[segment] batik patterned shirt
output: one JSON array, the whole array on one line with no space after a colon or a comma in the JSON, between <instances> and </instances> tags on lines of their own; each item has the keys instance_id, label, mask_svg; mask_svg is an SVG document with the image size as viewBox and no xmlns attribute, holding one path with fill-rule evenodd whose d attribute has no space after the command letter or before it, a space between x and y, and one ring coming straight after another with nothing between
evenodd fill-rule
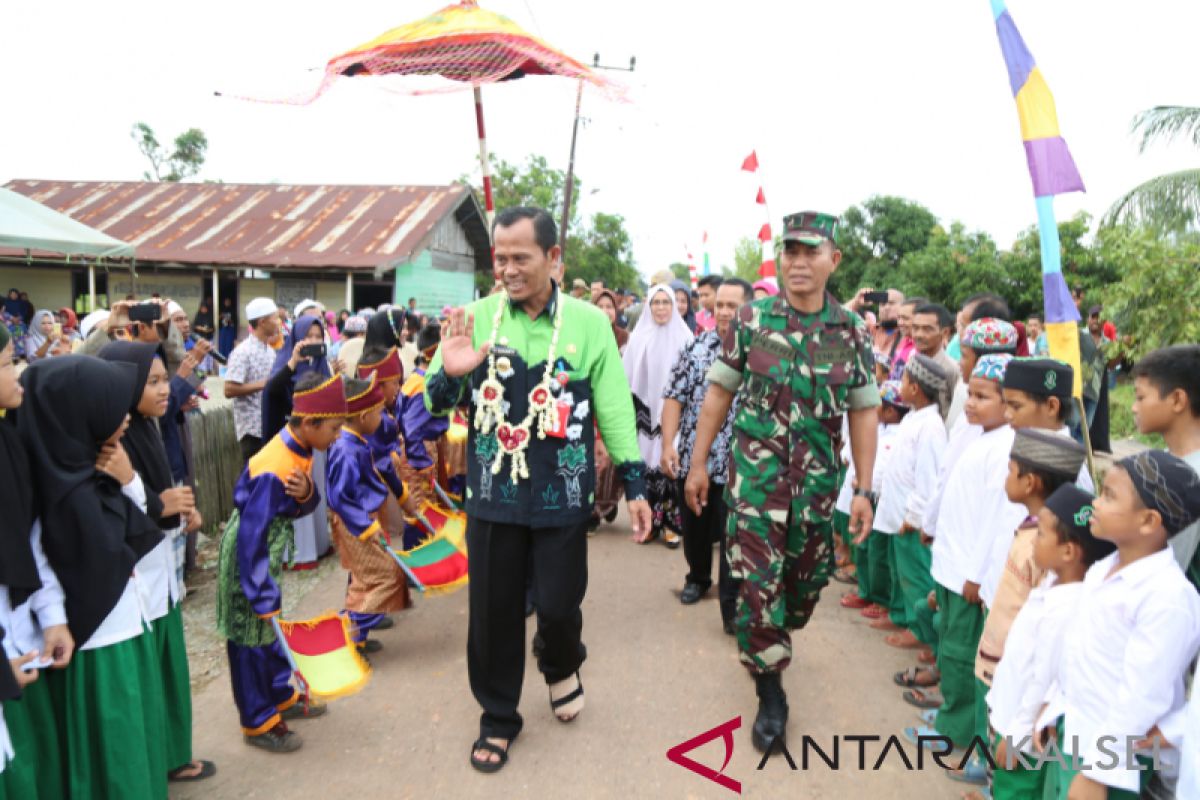
<instances>
[{"instance_id":1,"label":"batik patterned shirt","mask_svg":"<svg viewBox=\"0 0 1200 800\"><path fill-rule=\"evenodd\" d=\"M720 354L721 338L714 329L701 334L682 349L674 364L664 398L678 401L682 407L679 425L677 450L680 458L680 475L686 476L691 467L692 451L701 410L708 385L706 377L709 369ZM729 471L729 451L732 432L732 421L737 410L736 401L715 439L707 461L708 475L713 483L727 484Z\"/></svg>"}]
</instances>

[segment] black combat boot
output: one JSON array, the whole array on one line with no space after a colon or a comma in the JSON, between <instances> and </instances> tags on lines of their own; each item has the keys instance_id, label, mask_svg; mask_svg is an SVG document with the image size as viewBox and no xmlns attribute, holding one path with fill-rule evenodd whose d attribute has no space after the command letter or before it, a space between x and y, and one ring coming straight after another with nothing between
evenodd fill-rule
<instances>
[{"instance_id":1,"label":"black combat boot","mask_svg":"<svg viewBox=\"0 0 1200 800\"><path fill-rule=\"evenodd\" d=\"M756 692L759 698L759 707L752 734L753 744L760 752L766 752L778 738L781 745L786 737L786 726L788 715L788 707L785 693L781 683L780 673L755 674Z\"/></svg>"}]
</instances>

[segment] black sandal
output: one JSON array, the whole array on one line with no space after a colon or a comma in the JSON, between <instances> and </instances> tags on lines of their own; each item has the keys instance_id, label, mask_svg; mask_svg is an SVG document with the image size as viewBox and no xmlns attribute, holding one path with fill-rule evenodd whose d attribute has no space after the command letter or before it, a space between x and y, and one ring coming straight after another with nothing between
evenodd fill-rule
<instances>
[{"instance_id":1,"label":"black sandal","mask_svg":"<svg viewBox=\"0 0 1200 800\"><path fill-rule=\"evenodd\" d=\"M217 771L214 762L200 759L189 763L168 772L168 781L173 782L189 782L203 780L215 775ZM197 764L201 768L195 775L184 775L186 771L195 767Z\"/></svg>"},{"instance_id":2,"label":"black sandal","mask_svg":"<svg viewBox=\"0 0 1200 800\"><path fill-rule=\"evenodd\" d=\"M584 690L579 672L577 670L574 675L577 684L576 688L565 696L555 700L551 692L550 704L556 718L564 724L574 721L582 711L582 709L574 715L569 718L562 718L557 712L558 709L563 707L584 696Z\"/></svg>"},{"instance_id":3,"label":"black sandal","mask_svg":"<svg viewBox=\"0 0 1200 800\"><path fill-rule=\"evenodd\" d=\"M506 746L503 748L491 742L485 737L481 737L473 743L470 758L471 765L480 772L489 774L497 772L505 766L508 760L507 748L511 746L513 739L506 740ZM496 762L478 759L475 754L481 750L496 755L500 759Z\"/></svg>"}]
</instances>

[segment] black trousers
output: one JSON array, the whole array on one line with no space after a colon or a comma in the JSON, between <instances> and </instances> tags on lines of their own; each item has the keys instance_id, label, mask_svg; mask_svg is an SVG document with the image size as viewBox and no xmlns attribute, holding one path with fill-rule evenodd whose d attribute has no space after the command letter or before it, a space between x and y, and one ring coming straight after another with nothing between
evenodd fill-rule
<instances>
[{"instance_id":1,"label":"black trousers","mask_svg":"<svg viewBox=\"0 0 1200 800\"><path fill-rule=\"evenodd\" d=\"M244 465L262 448L263 443L261 438L256 436L246 435L239 440L240 451L242 456Z\"/></svg>"},{"instance_id":2,"label":"black trousers","mask_svg":"<svg viewBox=\"0 0 1200 800\"><path fill-rule=\"evenodd\" d=\"M548 685L573 676L587 656L581 637L583 621L581 607L587 588L587 521L569 527L537 529L468 518L466 537L470 579L469 586L468 673L472 693L483 710L480 723L481 737L516 738L523 724L518 708L525 671L525 613L527 577L531 572L536 589L538 666Z\"/></svg>"},{"instance_id":3,"label":"black trousers","mask_svg":"<svg viewBox=\"0 0 1200 800\"><path fill-rule=\"evenodd\" d=\"M718 544L718 593L722 620L732 620L735 613L740 581L732 580L728 558L728 538L726 534L727 508L724 497L725 484L711 483L708 494L708 503L699 516L695 515L685 503L681 504L683 527L683 550L689 569L685 581L707 587L712 586L713 543ZM684 496L684 480L679 480L680 497Z\"/></svg>"}]
</instances>

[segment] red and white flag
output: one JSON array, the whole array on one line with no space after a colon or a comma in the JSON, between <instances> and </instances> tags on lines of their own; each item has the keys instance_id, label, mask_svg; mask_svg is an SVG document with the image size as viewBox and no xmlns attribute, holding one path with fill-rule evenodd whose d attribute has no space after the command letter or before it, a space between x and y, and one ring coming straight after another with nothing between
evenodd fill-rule
<instances>
[{"instance_id":1,"label":"red and white flag","mask_svg":"<svg viewBox=\"0 0 1200 800\"><path fill-rule=\"evenodd\" d=\"M752 150L751 154L743 161L741 168L743 171L756 172L758 168L758 162L756 152Z\"/></svg>"}]
</instances>

